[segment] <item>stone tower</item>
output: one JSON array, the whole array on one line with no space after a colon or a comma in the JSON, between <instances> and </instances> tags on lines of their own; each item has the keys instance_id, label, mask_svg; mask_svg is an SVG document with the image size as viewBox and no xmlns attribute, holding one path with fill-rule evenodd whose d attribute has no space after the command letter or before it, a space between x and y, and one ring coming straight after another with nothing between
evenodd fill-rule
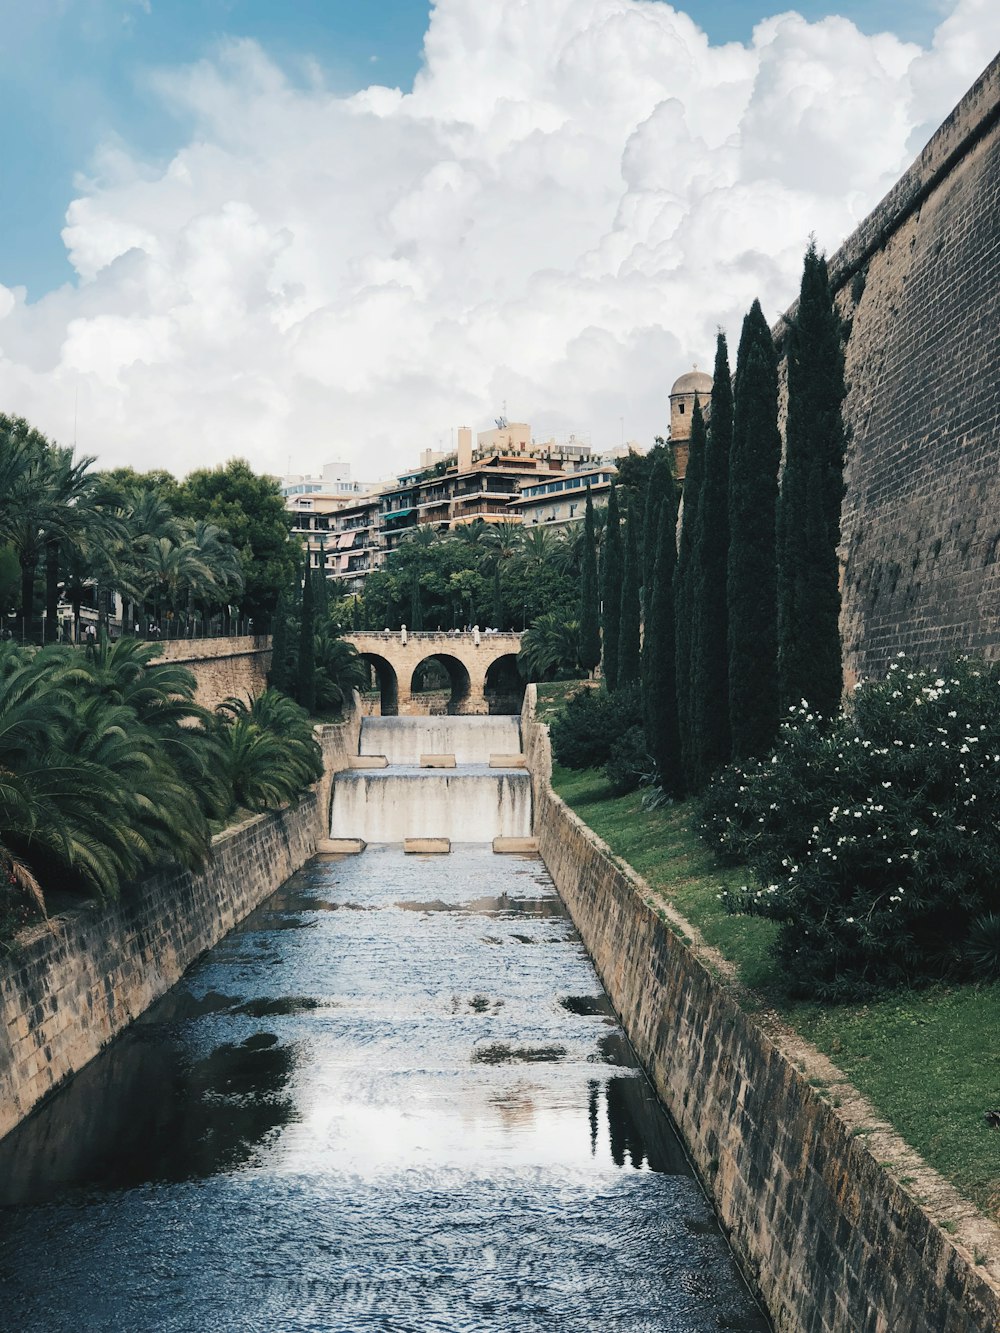
<instances>
[{"instance_id":1,"label":"stone tower","mask_svg":"<svg viewBox=\"0 0 1000 1333\"><path fill-rule=\"evenodd\" d=\"M698 370L696 365L693 370L682 375L675 382L670 393L670 443L673 455L675 474L679 483L683 483L687 465L692 414L695 401L698 401L706 420L708 419L713 381L711 376Z\"/></svg>"}]
</instances>

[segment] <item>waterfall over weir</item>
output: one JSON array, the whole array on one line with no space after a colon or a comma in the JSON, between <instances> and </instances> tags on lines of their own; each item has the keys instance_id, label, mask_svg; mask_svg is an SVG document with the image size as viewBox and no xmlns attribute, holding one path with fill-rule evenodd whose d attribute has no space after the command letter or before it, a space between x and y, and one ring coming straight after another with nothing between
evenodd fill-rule
<instances>
[{"instance_id":1,"label":"waterfall over weir","mask_svg":"<svg viewBox=\"0 0 1000 1333\"><path fill-rule=\"evenodd\" d=\"M456 843L485 843L496 837L528 837L532 832L531 776L521 768L489 768L490 756L520 754L520 721L516 716L448 717L367 717L362 725L359 754L387 756L388 768L347 770L338 774L334 784L331 823L332 838L359 838L369 843L398 843L407 838L447 838ZM455 768L419 768L423 755L455 756Z\"/></svg>"}]
</instances>

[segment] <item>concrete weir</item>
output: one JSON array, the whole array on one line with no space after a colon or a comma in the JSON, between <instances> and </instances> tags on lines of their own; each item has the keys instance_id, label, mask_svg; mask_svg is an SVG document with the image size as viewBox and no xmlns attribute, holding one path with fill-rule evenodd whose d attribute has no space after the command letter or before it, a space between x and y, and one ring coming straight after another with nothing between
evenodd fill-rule
<instances>
[{"instance_id":1,"label":"concrete weir","mask_svg":"<svg viewBox=\"0 0 1000 1333\"><path fill-rule=\"evenodd\" d=\"M442 839L449 844L531 838L532 829L531 785L520 746L520 718L496 715L477 717L395 717L362 719L358 745L360 765L351 761L334 783L330 827L330 838L393 844ZM384 760L377 768L362 761L375 758Z\"/></svg>"}]
</instances>

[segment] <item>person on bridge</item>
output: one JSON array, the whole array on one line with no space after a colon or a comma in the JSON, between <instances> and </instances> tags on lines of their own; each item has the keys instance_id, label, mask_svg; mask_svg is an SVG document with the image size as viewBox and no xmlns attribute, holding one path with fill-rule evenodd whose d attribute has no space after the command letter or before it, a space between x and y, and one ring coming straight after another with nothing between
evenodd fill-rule
<instances>
[{"instance_id":1,"label":"person on bridge","mask_svg":"<svg viewBox=\"0 0 1000 1333\"><path fill-rule=\"evenodd\" d=\"M475 624L472 629L473 639L475 646L480 646L480 630L478 624Z\"/></svg>"},{"instance_id":2,"label":"person on bridge","mask_svg":"<svg viewBox=\"0 0 1000 1333\"><path fill-rule=\"evenodd\" d=\"M400 630L400 638L401 644L405 646L407 643L407 626L403 623Z\"/></svg>"}]
</instances>

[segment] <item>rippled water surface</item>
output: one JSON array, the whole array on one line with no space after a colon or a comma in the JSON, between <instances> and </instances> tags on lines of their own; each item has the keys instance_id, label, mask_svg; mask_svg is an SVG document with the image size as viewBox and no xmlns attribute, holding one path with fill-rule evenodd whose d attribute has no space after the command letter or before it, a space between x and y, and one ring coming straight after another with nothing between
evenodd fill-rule
<instances>
[{"instance_id":1,"label":"rippled water surface","mask_svg":"<svg viewBox=\"0 0 1000 1333\"><path fill-rule=\"evenodd\" d=\"M580 943L540 862L466 846L443 858L415 858L383 846L354 859L316 859L188 973L181 983L42 1111L0 1144L0 1328L7 1330L308 1330L485 1333L495 1330L756 1331L767 1327L746 1292L669 1124L639 1073Z\"/></svg>"}]
</instances>

